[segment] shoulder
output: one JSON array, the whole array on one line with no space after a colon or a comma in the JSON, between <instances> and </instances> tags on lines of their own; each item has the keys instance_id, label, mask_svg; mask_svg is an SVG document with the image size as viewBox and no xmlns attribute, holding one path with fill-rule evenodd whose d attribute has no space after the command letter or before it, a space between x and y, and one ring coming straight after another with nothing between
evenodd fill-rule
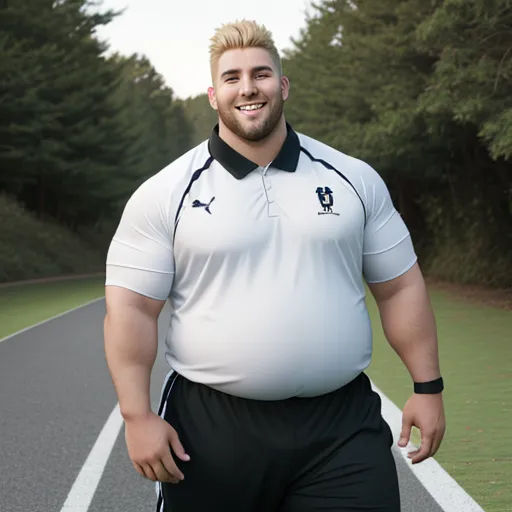
<instances>
[{"instance_id":1,"label":"shoulder","mask_svg":"<svg viewBox=\"0 0 512 512\"><path fill-rule=\"evenodd\" d=\"M384 183L381 176L373 167L363 160L347 154L328 145L318 140L298 132L298 136L301 144L301 149L307 157L314 160L321 161L325 165L330 166L345 176L360 193L365 191L360 189L369 186L380 186Z\"/></svg>"}]
</instances>

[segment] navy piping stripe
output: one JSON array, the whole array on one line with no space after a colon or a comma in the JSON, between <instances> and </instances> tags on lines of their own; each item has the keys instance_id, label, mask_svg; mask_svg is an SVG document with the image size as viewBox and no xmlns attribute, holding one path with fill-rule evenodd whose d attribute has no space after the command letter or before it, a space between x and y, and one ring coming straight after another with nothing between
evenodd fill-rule
<instances>
[{"instance_id":1,"label":"navy piping stripe","mask_svg":"<svg viewBox=\"0 0 512 512\"><path fill-rule=\"evenodd\" d=\"M355 186L351 183L349 179L333 166L324 160L313 157L311 153L301 146L301 151L305 153L313 162L317 162L322 164L327 168L335 172L344 180L350 185L358 197L362 205L364 212L365 224L366 226L367 216L366 208L362 199Z\"/></svg>"},{"instance_id":2,"label":"navy piping stripe","mask_svg":"<svg viewBox=\"0 0 512 512\"><path fill-rule=\"evenodd\" d=\"M178 222L178 218L184 202L185 198L188 194L194 182L198 180L202 173L209 168L214 159L211 155L204 165L204 166L194 172L190 181L184 193L183 194L178 208L176 214L174 226L174 232L175 234Z\"/></svg>"},{"instance_id":3,"label":"navy piping stripe","mask_svg":"<svg viewBox=\"0 0 512 512\"><path fill-rule=\"evenodd\" d=\"M156 512L161 512L161 508L163 500L163 497L162 490L160 490L158 499Z\"/></svg>"}]
</instances>

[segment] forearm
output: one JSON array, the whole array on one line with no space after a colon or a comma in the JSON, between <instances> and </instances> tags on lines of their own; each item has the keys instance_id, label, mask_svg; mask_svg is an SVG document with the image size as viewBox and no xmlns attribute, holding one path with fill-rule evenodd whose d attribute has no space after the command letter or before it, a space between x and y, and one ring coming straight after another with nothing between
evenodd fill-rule
<instances>
[{"instance_id":1,"label":"forearm","mask_svg":"<svg viewBox=\"0 0 512 512\"><path fill-rule=\"evenodd\" d=\"M107 363L119 401L122 416L126 419L147 414L151 411L150 396L150 378L157 351L157 319L134 307L130 307L118 312L108 313L104 321L105 349Z\"/></svg>"},{"instance_id":2,"label":"forearm","mask_svg":"<svg viewBox=\"0 0 512 512\"><path fill-rule=\"evenodd\" d=\"M378 302L381 319L385 335L390 344L405 364L412 378L416 382L430 381L440 377L437 331L434 316L425 286L422 281L418 281L405 287L389 297Z\"/></svg>"}]
</instances>

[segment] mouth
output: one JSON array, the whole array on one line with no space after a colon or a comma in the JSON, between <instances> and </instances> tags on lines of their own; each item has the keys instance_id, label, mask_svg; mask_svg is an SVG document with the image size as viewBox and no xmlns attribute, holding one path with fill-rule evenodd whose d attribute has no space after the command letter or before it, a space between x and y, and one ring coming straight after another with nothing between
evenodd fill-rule
<instances>
[{"instance_id":1,"label":"mouth","mask_svg":"<svg viewBox=\"0 0 512 512\"><path fill-rule=\"evenodd\" d=\"M258 112L262 110L266 104L266 102L261 102L263 103L256 103L238 106L234 107L245 114L252 114Z\"/></svg>"}]
</instances>

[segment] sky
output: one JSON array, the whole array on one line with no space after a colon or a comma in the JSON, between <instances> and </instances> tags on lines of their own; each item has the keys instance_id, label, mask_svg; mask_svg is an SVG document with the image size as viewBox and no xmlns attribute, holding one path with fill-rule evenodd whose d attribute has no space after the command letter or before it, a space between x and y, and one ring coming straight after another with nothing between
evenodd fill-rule
<instances>
[{"instance_id":1,"label":"sky","mask_svg":"<svg viewBox=\"0 0 512 512\"><path fill-rule=\"evenodd\" d=\"M278 51L291 47L291 38L299 36L301 28L305 27L305 18L312 0L182 0L178 2L171 0L103 0L100 10L111 9L118 11L124 9L124 12L108 25L97 29L97 36L111 45L108 53L117 52L126 55L137 53L146 56L172 89L177 97L184 99L205 92L211 84L208 53L209 39L217 28L224 23L243 18L255 20L265 25L273 34Z\"/></svg>"}]
</instances>

